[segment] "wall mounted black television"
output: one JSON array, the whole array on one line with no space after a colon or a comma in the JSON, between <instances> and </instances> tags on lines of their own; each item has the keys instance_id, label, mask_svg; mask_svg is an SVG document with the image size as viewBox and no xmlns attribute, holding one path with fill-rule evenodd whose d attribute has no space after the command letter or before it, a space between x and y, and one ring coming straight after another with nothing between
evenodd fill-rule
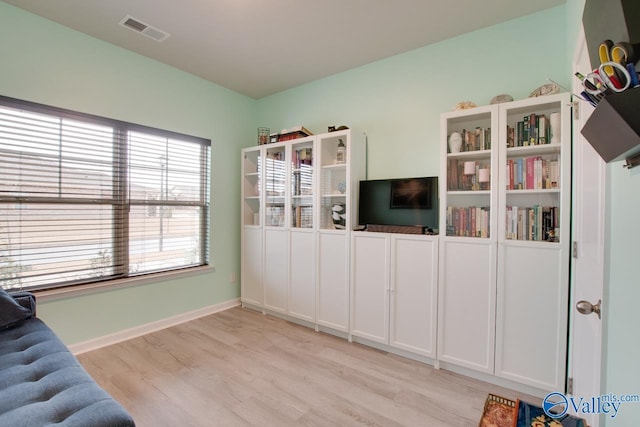
<instances>
[{"instance_id":1,"label":"wall mounted black television","mask_svg":"<svg viewBox=\"0 0 640 427\"><path fill-rule=\"evenodd\" d=\"M387 225L420 226L434 230L438 230L438 177L418 177L412 178L386 179L359 181L359 201L358 205L359 223L362 227L369 224Z\"/></svg>"}]
</instances>

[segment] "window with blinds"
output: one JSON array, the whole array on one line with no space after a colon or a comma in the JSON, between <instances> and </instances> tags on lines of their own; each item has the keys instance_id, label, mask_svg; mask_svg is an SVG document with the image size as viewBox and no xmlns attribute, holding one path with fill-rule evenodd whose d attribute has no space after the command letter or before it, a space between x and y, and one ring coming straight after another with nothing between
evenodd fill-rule
<instances>
[{"instance_id":1,"label":"window with blinds","mask_svg":"<svg viewBox=\"0 0 640 427\"><path fill-rule=\"evenodd\" d=\"M0 96L0 284L3 288L33 290L75 285L204 265L208 263L210 141L204 139L83 114Z\"/></svg>"}]
</instances>

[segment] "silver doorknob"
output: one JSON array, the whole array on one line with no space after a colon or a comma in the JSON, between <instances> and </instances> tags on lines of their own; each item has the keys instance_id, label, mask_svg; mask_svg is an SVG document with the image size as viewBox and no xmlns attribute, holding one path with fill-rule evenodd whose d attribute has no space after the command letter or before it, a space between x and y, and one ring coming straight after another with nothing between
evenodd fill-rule
<instances>
[{"instance_id":1,"label":"silver doorknob","mask_svg":"<svg viewBox=\"0 0 640 427\"><path fill-rule=\"evenodd\" d=\"M586 315L593 313L597 314L599 319L601 319L601 300L598 300L597 304L593 304L585 300L581 300L576 304L576 308L579 313Z\"/></svg>"}]
</instances>

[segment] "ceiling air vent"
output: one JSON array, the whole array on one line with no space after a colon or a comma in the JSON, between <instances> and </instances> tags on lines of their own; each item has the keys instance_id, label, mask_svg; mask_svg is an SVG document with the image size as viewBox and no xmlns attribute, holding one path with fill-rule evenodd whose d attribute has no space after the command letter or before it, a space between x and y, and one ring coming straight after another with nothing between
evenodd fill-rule
<instances>
[{"instance_id":1,"label":"ceiling air vent","mask_svg":"<svg viewBox=\"0 0 640 427\"><path fill-rule=\"evenodd\" d=\"M119 23L119 25L141 34L154 40L158 42L162 42L163 41L170 36L170 34L159 29L144 23L137 19L127 14Z\"/></svg>"}]
</instances>

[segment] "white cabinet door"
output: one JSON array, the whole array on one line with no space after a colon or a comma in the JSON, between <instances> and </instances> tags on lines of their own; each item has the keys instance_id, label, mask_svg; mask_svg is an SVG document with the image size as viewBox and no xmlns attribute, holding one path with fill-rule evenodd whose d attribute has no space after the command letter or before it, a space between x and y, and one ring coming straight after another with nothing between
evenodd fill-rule
<instances>
[{"instance_id":1,"label":"white cabinet door","mask_svg":"<svg viewBox=\"0 0 640 427\"><path fill-rule=\"evenodd\" d=\"M438 247L438 237L399 235L392 235L391 240L391 269L390 342L391 346L429 357L435 358L437 313Z\"/></svg>"},{"instance_id":2,"label":"white cabinet door","mask_svg":"<svg viewBox=\"0 0 640 427\"><path fill-rule=\"evenodd\" d=\"M262 286L262 230L259 228L247 228L242 229L241 288L241 298L242 302L256 306L262 307L263 303Z\"/></svg>"},{"instance_id":3,"label":"white cabinet door","mask_svg":"<svg viewBox=\"0 0 640 427\"><path fill-rule=\"evenodd\" d=\"M317 302L317 324L329 327L339 331L348 332L349 312L349 266L348 235L343 232L318 232L318 279Z\"/></svg>"},{"instance_id":4,"label":"white cabinet door","mask_svg":"<svg viewBox=\"0 0 640 427\"><path fill-rule=\"evenodd\" d=\"M508 379L549 391L564 390L566 344L567 340L567 315L568 287L566 279L566 270L567 260L562 257L564 251L559 247L542 246L534 248L513 243L501 245L499 256L502 261L498 268L498 282L496 328L496 375Z\"/></svg>"},{"instance_id":5,"label":"white cabinet door","mask_svg":"<svg viewBox=\"0 0 640 427\"><path fill-rule=\"evenodd\" d=\"M388 344L389 294L389 235L381 233L354 233L352 240L352 284L351 334L373 341Z\"/></svg>"},{"instance_id":6,"label":"white cabinet door","mask_svg":"<svg viewBox=\"0 0 640 427\"><path fill-rule=\"evenodd\" d=\"M296 231L292 230L290 233L290 274L289 297L288 301L289 305L289 315L311 322L315 322L315 244L314 233L307 231Z\"/></svg>"},{"instance_id":7,"label":"white cabinet door","mask_svg":"<svg viewBox=\"0 0 640 427\"><path fill-rule=\"evenodd\" d=\"M287 298L288 290L288 245L287 243L288 231L276 229L265 229L264 286L264 290L265 294L264 305L267 309L283 313L286 313L288 304Z\"/></svg>"},{"instance_id":8,"label":"white cabinet door","mask_svg":"<svg viewBox=\"0 0 640 427\"><path fill-rule=\"evenodd\" d=\"M439 278L438 359L442 361L492 374L494 370L495 319L496 263L495 252L496 244L488 241L473 238L450 240L445 239L441 246L441 261Z\"/></svg>"}]
</instances>

